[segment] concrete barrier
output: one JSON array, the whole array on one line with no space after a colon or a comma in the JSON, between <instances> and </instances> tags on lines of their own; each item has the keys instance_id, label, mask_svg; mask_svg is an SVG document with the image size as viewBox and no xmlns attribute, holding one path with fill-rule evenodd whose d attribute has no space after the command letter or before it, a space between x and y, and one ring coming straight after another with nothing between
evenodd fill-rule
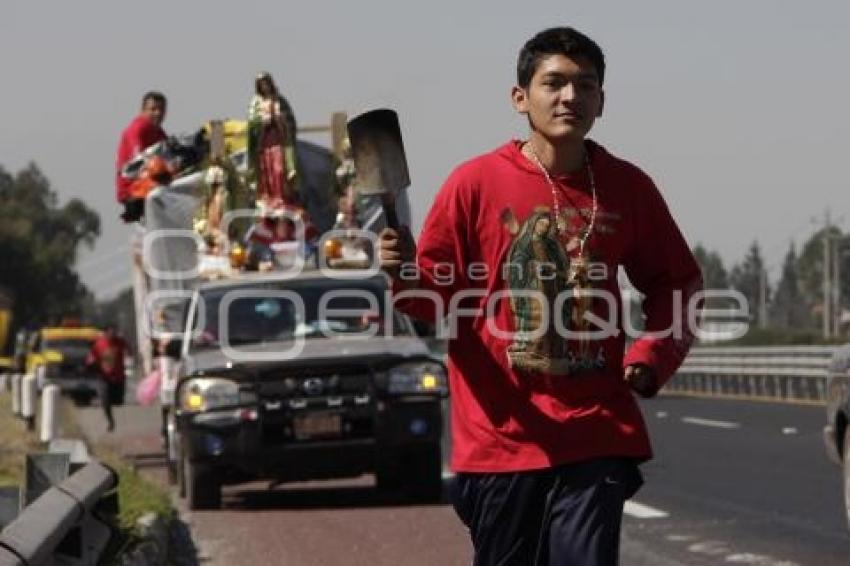
<instances>
[{"instance_id":1,"label":"concrete barrier","mask_svg":"<svg viewBox=\"0 0 850 566\"><path fill-rule=\"evenodd\" d=\"M40 438L41 442L47 443L52 441L57 436L59 420L59 404L61 393L60 388L54 384L47 384L42 391L40 419Z\"/></svg>"},{"instance_id":2,"label":"concrete barrier","mask_svg":"<svg viewBox=\"0 0 850 566\"><path fill-rule=\"evenodd\" d=\"M22 375L18 373L12 375L11 384L11 399L12 411L14 415L19 416L21 415L21 397Z\"/></svg>"},{"instance_id":3,"label":"concrete barrier","mask_svg":"<svg viewBox=\"0 0 850 566\"><path fill-rule=\"evenodd\" d=\"M28 430L35 430L36 405L37 401L37 385L35 375L31 374L27 374L22 378L21 391L21 415L27 425Z\"/></svg>"}]
</instances>

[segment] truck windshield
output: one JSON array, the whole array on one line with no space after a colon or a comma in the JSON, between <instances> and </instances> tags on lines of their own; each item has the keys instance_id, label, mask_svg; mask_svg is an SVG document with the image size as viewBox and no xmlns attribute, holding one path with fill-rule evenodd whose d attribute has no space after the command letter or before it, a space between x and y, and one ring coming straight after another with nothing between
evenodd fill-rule
<instances>
[{"instance_id":1,"label":"truck windshield","mask_svg":"<svg viewBox=\"0 0 850 566\"><path fill-rule=\"evenodd\" d=\"M45 351L56 351L62 354L64 358L71 359L84 358L88 353L91 348L92 341L87 339L57 339L55 340L44 340L42 348Z\"/></svg>"},{"instance_id":2,"label":"truck windshield","mask_svg":"<svg viewBox=\"0 0 850 566\"><path fill-rule=\"evenodd\" d=\"M380 280L354 281L310 280L213 289L201 293L193 318L192 348L214 348L220 346L225 334L227 342L232 346L291 340L296 338L313 339L330 338L341 335L358 336L402 336L412 334L410 323L401 315L393 313L389 321L385 318L386 289Z\"/></svg>"}]
</instances>

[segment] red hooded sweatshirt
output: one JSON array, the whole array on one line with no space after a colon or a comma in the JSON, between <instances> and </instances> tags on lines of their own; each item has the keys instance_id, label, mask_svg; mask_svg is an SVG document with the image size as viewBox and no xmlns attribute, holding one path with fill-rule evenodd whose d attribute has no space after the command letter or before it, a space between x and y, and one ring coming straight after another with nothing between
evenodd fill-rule
<instances>
[{"instance_id":1,"label":"red hooded sweatshirt","mask_svg":"<svg viewBox=\"0 0 850 566\"><path fill-rule=\"evenodd\" d=\"M537 469L604 456L652 457L648 435L633 393L623 378L624 366L641 362L654 368L661 383L666 382L682 362L694 337L688 328L687 304L702 287L699 267L652 180L637 167L612 155L594 142L587 143L598 202L594 226L585 244L585 263L578 262L579 243L590 222L593 205L588 172L554 177L561 221L553 221L553 191L540 169L520 152L519 142L514 141L457 167L437 194L417 244L418 297L394 288L397 308L415 317L433 321L445 313L455 322L448 354L453 448L452 469L461 472L502 472ZM665 331L637 337L626 352L626 328L641 325L623 310L617 275L621 265L631 282L644 296L645 331ZM561 323L543 326L542 317Z\"/></svg>"},{"instance_id":2,"label":"red hooded sweatshirt","mask_svg":"<svg viewBox=\"0 0 850 566\"><path fill-rule=\"evenodd\" d=\"M134 181L122 177L121 171L125 164L143 150L156 143L166 139L166 135L163 129L140 114L122 132L116 156L116 196L119 203L126 201L130 195L130 188Z\"/></svg>"}]
</instances>

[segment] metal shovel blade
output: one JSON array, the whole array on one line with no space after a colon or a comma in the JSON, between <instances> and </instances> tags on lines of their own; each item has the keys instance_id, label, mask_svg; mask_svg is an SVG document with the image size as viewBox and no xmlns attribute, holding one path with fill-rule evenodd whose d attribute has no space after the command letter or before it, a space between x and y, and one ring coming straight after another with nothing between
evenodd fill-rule
<instances>
[{"instance_id":1,"label":"metal shovel blade","mask_svg":"<svg viewBox=\"0 0 850 566\"><path fill-rule=\"evenodd\" d=\"M378 109L361 114L348 122L348 134L356 170L354 185L357 192L362 195L380 195L387 215L387 224L394 228L398 226L394 205L397 194L410 185L410 180L407 162L402 140L398 117L395 111L388 109Z\"/></svg>"}]
</instances>

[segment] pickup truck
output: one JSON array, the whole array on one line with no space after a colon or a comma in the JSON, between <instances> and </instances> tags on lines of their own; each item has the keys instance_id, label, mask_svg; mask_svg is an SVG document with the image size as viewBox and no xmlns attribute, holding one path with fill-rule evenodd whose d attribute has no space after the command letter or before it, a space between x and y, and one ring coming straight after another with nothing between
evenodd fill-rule
<instances>
[{"instance_id":1,"label":"pickup truck","mask_svg":"<svg viewBox=\"0 0 850 566\"><path fill-rule=\"evenodd\" d=\"M31 335L26 360L26 372L35 375L39 390L49 383L58 385L61 391L79 404L88 404L97 394L98 375L86 366L86 358L94 341L100 336L102 330L92 327L45 327Z\"/></svg>"},{"instance_id":2,"label":"pickup truck","mask_svg":"<svg viewBox=\"0 0 850 566\"><path fill-rule=\"evenodd\" d=\"M223 485L263 479L278 482L354 477L374 472L378 489L426 500L439 499L442 491L441 441L443 424L441 402L448 394L445 366L416 334L409 318L389 307L385 275L371 273L331 276L313 267L294 276L283 272L251 273L200 284L188 305L183 337L167 346L168 355L179 360L174 408L166 426L169 451L173 456L179 490L191 509L219 508Z\"/></svg>"},{"instance_id":3,"label":"pickup truck","mask_svg":"<svg viewBox=\"0 0 850 566\"><path fill-rule=\"evenodd\" d=\"M828 456L837 464L843 467L844 501L848 524L850 529L850 431L847 426L850 421L850 344L837 349L833 355L828 371L827 384L827 401L826 405L827 423L824 429L824 439Z\"/></svg>"}]
</instances>

